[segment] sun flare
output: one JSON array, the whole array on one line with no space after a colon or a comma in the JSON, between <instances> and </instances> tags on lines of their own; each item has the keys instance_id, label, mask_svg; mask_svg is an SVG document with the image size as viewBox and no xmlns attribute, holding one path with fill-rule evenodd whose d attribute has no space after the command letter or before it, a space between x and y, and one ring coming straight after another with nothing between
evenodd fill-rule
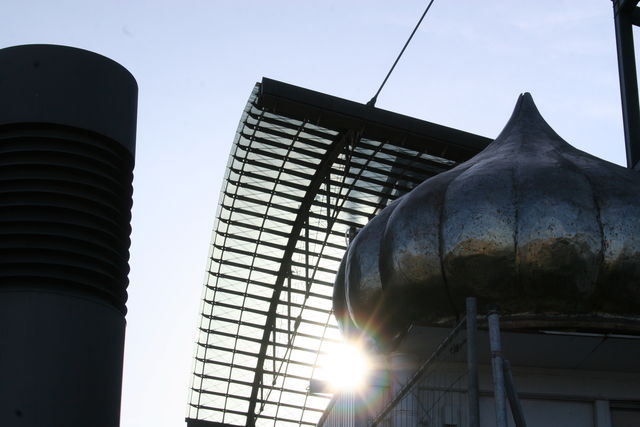
<instances>
[{"instance_id":1,"label":"sun flare","mask_svg":"<svg viewBox=\"0 0 640 427\"><path fill-rule=\"evenodd\" d=\"M329 384L334 391L355 390L363 386L370 367L370 364L367 356L362 348L354 344L346 343L341 343L334 346L325 359L324 370Z\"/></svg>"}]
</instances>

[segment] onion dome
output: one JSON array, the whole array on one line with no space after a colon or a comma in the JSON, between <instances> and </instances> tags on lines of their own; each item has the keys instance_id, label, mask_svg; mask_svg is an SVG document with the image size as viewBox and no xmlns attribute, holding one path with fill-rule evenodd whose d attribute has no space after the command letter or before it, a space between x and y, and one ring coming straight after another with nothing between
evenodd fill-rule
<instances>
[{"instance_id":1,"label":"onion dome","mask_svg":"<svg viewBox=\"0 0 640 427\"><path fill-rule=\"evenodd\" d=\"M410 323L450 324L463 313L465 297L476 296L481 308L488 303L499 304L509 327L622 331L640 331L640 174L577 150L559 137L540 115L530 95L526 93L520 96L511 119L495 141L469 161L427 180L386 208L359 232L345 255L334 297L334 305L341 324L364 330L367 335L388 341L403 331Z\"/></svg>"}]
</instances>

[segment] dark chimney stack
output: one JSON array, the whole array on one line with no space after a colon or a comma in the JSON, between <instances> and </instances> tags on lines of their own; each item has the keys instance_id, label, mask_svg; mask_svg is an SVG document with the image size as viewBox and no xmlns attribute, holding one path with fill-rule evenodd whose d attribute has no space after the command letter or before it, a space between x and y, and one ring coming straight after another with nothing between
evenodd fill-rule
<instances>
[{"instance_id":1,"label":"dark chimney stack","mask_svg":"<svg viewBox=\"0 0 640 427\"><path fill-rule=\"evenodd\" d=\"M137 83L129 72L114 61L94 53L69 47L46 45L28 45L0 49L0 426L119 426L127 289L132 186L136 131Z\"/></svg>"}]
</instances>

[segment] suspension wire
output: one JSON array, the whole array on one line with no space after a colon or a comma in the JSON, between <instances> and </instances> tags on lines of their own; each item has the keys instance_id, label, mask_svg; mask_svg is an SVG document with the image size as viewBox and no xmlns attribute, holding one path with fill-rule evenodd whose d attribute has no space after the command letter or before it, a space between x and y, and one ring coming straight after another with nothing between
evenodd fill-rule
<instances>
[{"instance_id":1,"label":"suspension wire","mask_svg":"<svg viewBox=\"0 0 640 427\"><path fill-rule=\"evenodd\" d=\"M402 49L385 78L378 90L374 96L366 105L369 106L374 107L378 96L394 69L400 58L403 54L418 28L431 7L434 1L435 0L430 0L430 1L420 19L413 30L411 34L404 45Z\"/></svg>"}]
</instances>

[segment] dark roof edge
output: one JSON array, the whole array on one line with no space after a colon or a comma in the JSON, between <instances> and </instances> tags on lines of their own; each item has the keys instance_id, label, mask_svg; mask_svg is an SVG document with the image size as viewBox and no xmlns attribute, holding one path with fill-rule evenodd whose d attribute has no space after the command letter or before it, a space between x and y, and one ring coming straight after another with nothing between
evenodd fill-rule
<instances>
[{"instance_id":1,"label":"dark roof edge","mask_svg":"<svg viewBox=\"0 0 640 427\"><path fill-rule=\"evenodd\" d=\"M187 427L238 427L237 425L233 425L224 423L210 421L187 418L185 420L187 424Z\"/></svg>"},{"instance_id":2,"label":"dark roof edge","mask_svg":"<svg viewBox=\"0 0 640 427\"><path fill-rule=\"evenodd\" d=\"M301 120L307 120L316 125L338 130L351 129L363 129L363 137L380 140L397 140L406 139L405 143L410 148L423 147L427 144L434 155L440 155L453 160L464 161L480 151L490 143L492 139L370 106L275 80L263 77L258 98L259 106L271 112Z\"/></svg>"}]
</instances>

